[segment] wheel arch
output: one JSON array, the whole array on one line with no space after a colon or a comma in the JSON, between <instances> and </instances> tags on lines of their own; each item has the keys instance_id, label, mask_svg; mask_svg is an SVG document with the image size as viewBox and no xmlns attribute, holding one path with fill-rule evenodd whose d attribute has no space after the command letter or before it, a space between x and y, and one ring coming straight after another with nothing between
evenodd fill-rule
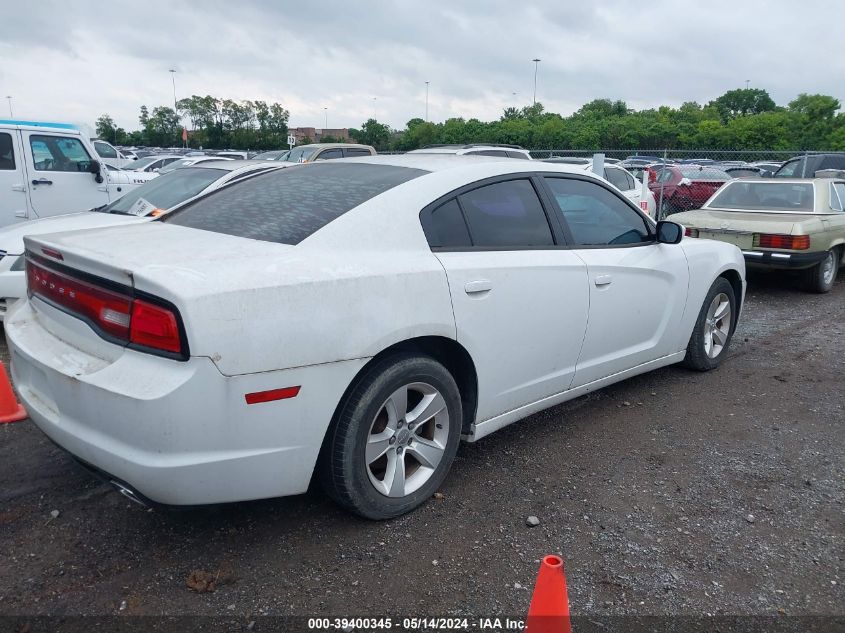
<instances>
[{"instance_id":1,"label":"wheel arch","mask_svg":"<svg viewBox=\"0 0 845 633\"><path fill-rule=\"evenodd\" d=\"M737 307L735 314L733 327L735 328L742 310L743 296L743 291L742 278L739 272L734 269L727 269L720 273L719 277L726 279L732 286Z\"/></svg>"},{"instance_id":2,"label":"wheel arch","mask_svg":"<svg viewBox=\"0 0 845 633\"><path fill-rule=\"evenodd\" d=\"M376 354L360 369L347 387L337 405L324 437L324 446L349 395L374 364L391 355L404 352L417 353L431 357L445 367L455 379L462 399L462 433L468 433L475 418L478 399L478 383L475 365L468 351L456 340L443 336L432 335L410 338L394 343Z\"/></svg>"}]
</instances>

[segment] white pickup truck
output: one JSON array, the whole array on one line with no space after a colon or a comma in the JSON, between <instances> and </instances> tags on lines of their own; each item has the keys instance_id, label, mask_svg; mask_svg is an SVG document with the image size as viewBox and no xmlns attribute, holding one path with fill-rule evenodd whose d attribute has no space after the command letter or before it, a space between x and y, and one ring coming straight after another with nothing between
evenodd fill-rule
<instances>
[{"instance_id":1,"label":"white pickup truck","mask_svg":"<svg viewBox=\"0 0 845 633\"><path fill-rule=\"evenodd\" d=\"M104 160L100 157L88 136L76 126L71 124L8 120L0 120L0 227L29 220L99 207L117 199L127 191L143 182L144 178L119 178L120 174L110 175Z\"/></svg>"}]
</instances>

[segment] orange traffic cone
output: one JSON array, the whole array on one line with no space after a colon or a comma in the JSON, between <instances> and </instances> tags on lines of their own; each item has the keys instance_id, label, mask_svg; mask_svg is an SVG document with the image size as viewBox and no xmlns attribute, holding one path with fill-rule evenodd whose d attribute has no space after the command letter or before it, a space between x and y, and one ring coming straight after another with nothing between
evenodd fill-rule
<instances>
[{"instance_id":1,"label":"orange traffic cone","mask_svg":"<svg viewBox=\"0 0 845 633\"><path fill-rule=\"evenodd\" d=\"M529 609L525 633L571 633L568 597L563 564L563 560L559 556L547 555L542 560Z\"/></svg>"},{"instance_id":2,"label":"orange traffic cone","mask_svg":"<svg viewBox=\"0 0 845 633\"><path fill-rule=\"evenodd\" d=\"M17 400L6 372L4 364L0 363L0 424L16 422L20 421L28 417L26 410Z\"/></svg>"}]
</instances>

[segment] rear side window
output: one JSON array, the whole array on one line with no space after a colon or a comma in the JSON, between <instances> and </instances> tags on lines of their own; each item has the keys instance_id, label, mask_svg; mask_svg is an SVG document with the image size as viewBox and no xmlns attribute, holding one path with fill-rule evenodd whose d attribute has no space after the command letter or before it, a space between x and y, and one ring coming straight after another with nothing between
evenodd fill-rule
<instances>
[{"instance_id":1,"label":"rear side window","mask_svg":"<svg viewBox=\"0 0 845 633\"><path fill-rule=\"evenodd\" d=\"M512 151L508 151L507 156L511 158L528 160L530 158L526 154L522 152Z\"/></svg>"},{"instance_id":2,"label":"rear side window","mask_svg":"<svg viewBox=\"0 0 845 633\"><path fill-rule=\"evenodd\" d=\"M344 156L349 157L369 156L372 154L369 150L362 148L344 148Z\"/></svg>"},{"instance_id":3,"label":"rear side window","mask_svg":"<svg viewBox=\"0 0 845 633\"><path fill-rule=\"evenodd\" d=\"M252 239L295 245L348 211L392 188L427 173L423 170L384 165L374 165L326 161L273 171L241 182L234 183L165 217L163 221L178 225Z\"/></svg>"},{"instance_id":4,"label":"rear side window","mask_svg":"<svg viewBox=\"0 0 845 633\"><path fill-rule=\"evenodd\" d=\"M11 135L6 133L0 133L0 170L12 170L16 169L15 159Z\"/></svg>"},{"instance_id":5,"label":"rear side window","mask_svg":"<svg viewBox=\"0 0 845 633\"><path fill-rule=\"evenodd\" d=\"M610 168L606 168L605 172L607 180L621 191L625 191L634 187L630 187L625 173L618 169Z\"/></svg>"},{"instance_id":6,"label":"rear side window","mask_svg":"<svg viewBox=\"0 0 845 633\"><path fill-rule=\"evenodd\" d=\"M505 247L527 247L546 246L554 244L549 224L539 199L530 181L526 179L519 179L496 183L475 189L459 196L459 201L467 223L474 246L498 248Z\"/></svg>"},{"instance_id":7,"label":"rear side window","mask_svg":"<svg viewBox=\"0 0 845 633\"><path fill-rule=\"evenodd\" d=\"M432 210L426 222L425 230L430 246L435 247L451 248L470 247L472 243L464 217L456 199L453 199Z\"/></svg>"},{"instance_id":8,"label":"rear side window","mask_svg":"<svg viewBox=\"0 0 845 633\"><path fill-rule=\"evenodd\" d=\"M323 160L338 159L343 157L343 153L341 148L336 148L332 149L328 149L321 152L316 156L315 160Z\"/></svg>"}]
</instances>

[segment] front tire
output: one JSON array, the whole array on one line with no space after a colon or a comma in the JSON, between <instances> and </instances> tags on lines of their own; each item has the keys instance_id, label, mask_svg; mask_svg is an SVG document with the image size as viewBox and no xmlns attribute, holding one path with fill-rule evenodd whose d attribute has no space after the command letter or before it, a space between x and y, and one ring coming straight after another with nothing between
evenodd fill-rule
<instances>
[{"instance_id":1,"label":"front tire","mask_svg":"<svg viewBox=\"0 0 845 633\"><path fill-rule=\"evenodd\" d=\"M818 264L804 271L804 287L807 291L817 293L827 293L832 289L839 269L840 255L838 250L835 248L828 251L824 260Z\"/></svg>"},{"instance_id":2,"label":"front tire","mask_svg":"<svg viewBox=\"0 0 845 633\"><path fill-rule=\"evenodd\" d=\"M732 337L736 320L736 299L733 288L725 278L720 277L712 285L704 301L688 344L684 365L698 371L708 371L719 366L726 353Z\"/></svg>"},{"instance_id":3,"label":"front tire","mask_svg":"<svg viewBox=\"0 0 845 633\"><path fill-rule=\"evenodd\" d=\"M379 520L395 517L413 510L432 496L446 477L458 447L462 422L461 398L456 382L447 369L430 357L408 354L397 354L381 360L368 370L342 404L335 423L329 432L319 468L321 482L328 495L345 508L365 518Z\"/></svg>"}]
</instances>

